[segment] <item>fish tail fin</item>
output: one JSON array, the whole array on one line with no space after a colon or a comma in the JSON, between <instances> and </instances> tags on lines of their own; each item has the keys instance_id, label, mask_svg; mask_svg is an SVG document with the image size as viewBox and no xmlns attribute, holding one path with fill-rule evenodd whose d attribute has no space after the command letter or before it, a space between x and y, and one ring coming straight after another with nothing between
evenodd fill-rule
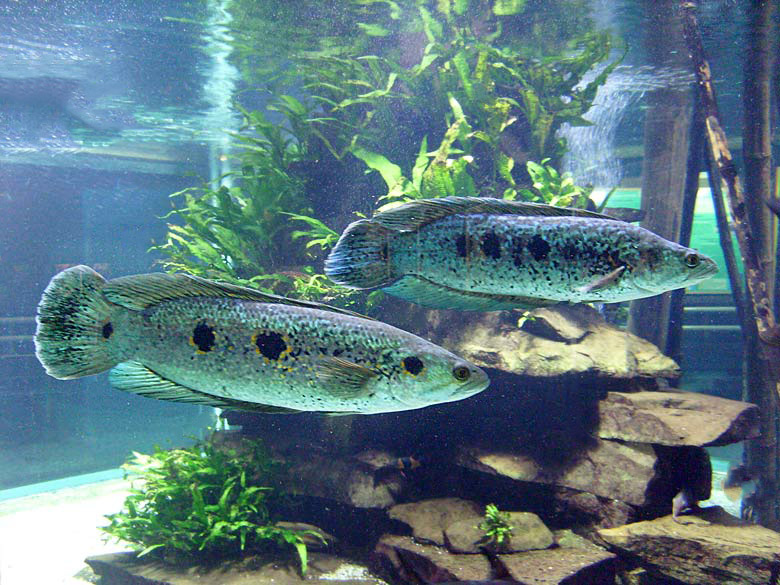
<instances>
[{"instance_id":1,"label":"fish tail fin","mask_svg":"<svg viewBox=\"0 0 780 585\"><path fill-rule=\"evenodd\" d=\"M34 339L36 355L48 374L59 379L70 379L98 373L113 367L118 361L111 356L107 341L114 331L110 319L111 306L100 293L106 281L97 272L84 265L69 268L55 276L46 288L38 306L37 327Z\"/></svg>"},{"instance_id":2,"label":"fish tail fin","mask_svg":"<svg viewBox=\"0 0 780 585\"><path fill-rule=\"evenodd\" d=\"M390 257L389 242L396 236L397 232L371 220L360 220L349 225L325 261L325 272L334 282L347 287L363 289L380 287L391 283L399 277Z\"/></svg>"}]
</instances>

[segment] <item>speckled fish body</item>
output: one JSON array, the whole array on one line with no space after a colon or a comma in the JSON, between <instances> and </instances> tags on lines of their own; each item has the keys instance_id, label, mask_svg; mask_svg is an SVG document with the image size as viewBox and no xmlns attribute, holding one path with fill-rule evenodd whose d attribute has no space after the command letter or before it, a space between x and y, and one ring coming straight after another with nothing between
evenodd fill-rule
<instances>
[{"instance_id":1,"label":"speckled fish body","mask_svg":"<svg viewBox=\"0 0 780 585\"><path fill-rule=\"evenodd\" d=\"M718 269L713 261L693 250L668 241L641 227L591 212L485 198L453 198L411 203L349 226L326 262L326 271L333 280L347 286L362 288L380 287L393 294L427 306L472 310L491 310L511 308L530 308L562 301L579 302L615 302L636 299L691 285L712 276Z\"/></svg>"},{"instance_id":2,"label":"speckled fish body","mask_svg":"<svg viewBox=\"0 0 780 585\"><path fill-rule=\"evenodd\" d=\"M370 413L404 410L465 398L486 388L487 376L476 366L425 340L391 326L347 312L263 294L256 291L179 275L140 275L107 281L86 267L74 267L57 276L48 287L41 302L36 343L38 357L51 375L60 378L73 378L113 368L108 379L120 389L157 398L268 412L304 411Z\"/></svg>"}]
</instances>

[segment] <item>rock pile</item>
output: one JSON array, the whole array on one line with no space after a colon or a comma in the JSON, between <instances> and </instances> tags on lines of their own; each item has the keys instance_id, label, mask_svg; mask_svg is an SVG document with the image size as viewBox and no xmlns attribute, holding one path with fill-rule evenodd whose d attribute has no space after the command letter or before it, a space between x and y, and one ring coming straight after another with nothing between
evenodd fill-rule
<instances>
[{"instance_id":1,"label":"rock pile","mask_svg":"<svg viewBox=\"0 0 780 585\"><path fill-rule=\"evenodd\" d=\"M664 379L679 375L679 368L653 345L606 323L596 311L582 305L537 310L518 327L519 313L455 314L414 308L398 314L402 325L487 368L492 381L490 389L468 400L410 412L332 419L335 423L295 416L228 414L229 423L243 425L245 434L260 436L287 464L291 476L285 488L296 497L288 520L311 522L335 534L348 551L369 554L372 568L391 583L421 583L497 579L536 584L610 584L620 577L624 583L768 583L780 573L780 541L777 533L742 523L718 510L671 518L674 497L681 492L693 504L710 496L712 472L706 448L755 438L759 413L754 405L667 388ZM511 511L512 535L505 548L487 547L480 527L487 502Z\"/></svg>"}]
</instances>

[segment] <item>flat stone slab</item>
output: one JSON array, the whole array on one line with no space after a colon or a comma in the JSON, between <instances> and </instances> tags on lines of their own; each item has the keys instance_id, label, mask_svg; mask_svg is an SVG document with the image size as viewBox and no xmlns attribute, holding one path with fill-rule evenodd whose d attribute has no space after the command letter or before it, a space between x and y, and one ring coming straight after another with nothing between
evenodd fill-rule
<instances>
[{"instance_id":1,"label":"flat stone slab","mask_svg":"<svg viewBox=\"0 0 780 585\"><path fill-rule=\"evenodd\" d=\"M537 515L529 512L515 511L509 511L507 515L508 524L512 527L512 533L506 539L500 547L494 545L493 549L505 553L511 553L550 548L555 541L553 534L545 525ZM482 553L482 547L489 545L484 530L478 527L484 518L475 519L465 519L454 522L445 528L444 533L446 547L453 553L477 554Z\"/></svg>"},{"instance_id":2,"label":"flat stone slab","mask_svg":"<svg viewBox=\"0 0 780 585\"><path fill-rule=\"evenodd\" d=\"M444 530L449 526L459 521L465 521L477 524L484 519L484 507L474 502L457 498L437 498L422 501L395 505L388 510L388 515L393 519L403 522L412 528L414 538L418 541L444 546Z\"/></svg>"},{"instance_id":3,"label":"flat stone slab","mask_svg":"<svg viewBox=\"0 0 780 585\"><path fill-rule=\"evenodd\" d=\"M615 582L616 572L616 555L603 550L591 550L563 548L532 551L509 555L499 555L499 559L505 566L510 576L520 583L531 585L579 585L610 584Z\"/></svg>"},{"instance_id":4,"label":"flat stone slab","mask_svg":"<svg viewBox=\"0 0 780 585\"><path fill-rule=\"evenodd\" d=\"M752 404L691 392L658 392L642 391L629 393L609 392L606 398L599 402L599 426L598 433L601 438L641 443L652 443L666 445L719 446L742 441L759 436L758 420L759 414L758 407Z\"/></svg>"},{"instance_id":5,"label":"flat stone slab","mask_svg":"<svg viewBox=\"0 0 780 585\"><path fill-rule=\"evenodd\" d=\"M473 448L463 448L458 452L457 463L465 467L487 473L504 476L519 481L539 483L565 487L628 503L637 506L648 504L648 487L651 481L657 477L656 463L658 459L652 447L648 445L632 445L600 440L595 447L589 450L564 469L554 469L542 467L529 457L519 454L486 451Z\"/></svg>"},{"instance_id":6,"label":"flat stone slab","mask_svg":"<svg viewBox=\"0 0 780 585\"><path fill-rule=\"evenodd\" d=\"M612 550L639 558L641 565L653 574L691 584L712 583L740 585L764 585L775 581L780 570L780 534L760 526L746 523L728 514L720 506L702 509L697 515L681 516L675 521L669 516L613 528L601 529L597 533Z\"/></svg>"},{"instance_id":7,"label":"flat stone slab","mask_svg":"<svg viewBox=\"0 0 780 585\"><path fill-rule=\"evenodd\" d=\"M112 585L253 585L259 583L319 583L334 585L341 583L364 583L368 585L387 585L384 581L372 575L366 567L331 555L316 552L309 554L307 575L305 579L301 578L297 569L297 560L284 561L253 556L233 561L226 561L210 566L178 567L148 558L137 559L135 553L118 553L88 557L85 561L101 579L101 583Z\"/></svg>"},{"instance_id":8,"label":"flat stone slab","mask_svg":"<svg viewBox=\"0 0 780 585\"><path fill-rule=\"evenodd\" d=\"M375 554L386 567L397 574L405 583L430 583L452 581L482 581L491 579L492 569L485 555L458 555L450 553L444 548L433 545L419 543L409 536L383 535L375 546Z\"/></svg>"}]
</instances>

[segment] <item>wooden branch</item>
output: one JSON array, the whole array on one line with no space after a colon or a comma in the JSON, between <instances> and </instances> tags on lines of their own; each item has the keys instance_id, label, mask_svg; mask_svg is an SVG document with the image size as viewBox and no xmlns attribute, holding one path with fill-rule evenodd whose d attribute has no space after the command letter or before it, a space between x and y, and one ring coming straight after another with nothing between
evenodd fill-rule
<instances>
[{"instance_id":1,"label":"wooden branch","mask_svg":"<svg viewBox=\"0 0 780 585\"><path fill-rule=\"evenodd\" d=\"M722 182L718 170L716 161L712 159L710 150L706 146L705 161L717 224L721 248L723 252L732 293L737 312L739 324L744 333L750 324L750 313L743 287L743 278L739 271L728 221L722 189Z\"/></svg>"},{"instance_id":2,"label":"wooden branch","mask_svg":"<svg viewBox=\"0 0 780 585\"><path fill-rule=\"evenodd\" d=\"M696 2L682 1L681 6L684 34L695 72L707 137L708 157L717 163L720 176L727 193L745 269L747 281L759 336L766 343L780 346L780 330L776 325L767 288L767 279L759 260L758 247L748 223L746 203L734 162L728 147L727 139L718 121L719 115L709 65L705 57L701 35L694 11Z\"/></svg>"}]
</instances>

